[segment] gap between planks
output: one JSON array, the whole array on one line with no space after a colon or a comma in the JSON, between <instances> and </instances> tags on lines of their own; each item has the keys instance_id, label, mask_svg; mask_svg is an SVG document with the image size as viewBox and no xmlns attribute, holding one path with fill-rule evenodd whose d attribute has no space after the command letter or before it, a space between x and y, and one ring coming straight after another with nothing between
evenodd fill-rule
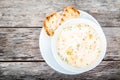
<instances>
[{"instance_id":1,"label":"gap between planks","mask_svg":"<svg viewBox=\"0 0 120 80\"><path fill-rule=\"evenodd\" d=\"M27 60L29 61L23 60L3 60L5 61L1 60L0 62L45 62L45 60Z\"/></svg>"},{"instance_id":2,"label":"gap between planks","mask_svg":"<svg viewBox=\"0 0 120 80\"><path fill-rule=\"evenodd\" d=\"M0 26L0 28L43 28L40 26L33 26L29 27L25 26L21 26L17 27L13 26L14 27L8 26ZM120 28L120 26L100 26L103 27L109 28L107 27L114 28Z\"/></svg>"},{"instance_id":3,"label":"gap between planks","mask_svg":"<svg viewBox=\"0 0 120 80\"><path fill-rule=\"evenodd\" d=\"M43 28L39 26L28 27L24 26L20 27L22 26L19 27L15 27L5 26L0 26L0 28Z\"/></svg>"},{"instance_id":4,"label":"gap between planks","mask_svg":"<svg viewBox=\"0 0 120 80\"><path fill-rule=\"evenodd\" d=\"M11 60L3 60L5 61L1 60L0 62L45 62L45 60L27 60L29 61L23 60L13 60L15 61ZM103 58L103 61L120 61L120 60L104 60Z\"/></svg>"}]
</instances>

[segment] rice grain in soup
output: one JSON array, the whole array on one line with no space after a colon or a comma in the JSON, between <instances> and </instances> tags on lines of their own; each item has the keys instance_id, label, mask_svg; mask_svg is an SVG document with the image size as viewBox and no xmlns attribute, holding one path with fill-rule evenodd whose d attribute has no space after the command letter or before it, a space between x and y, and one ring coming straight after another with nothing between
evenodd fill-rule
<instances>
[{"instance_id":1,"label":"rice grain in soup","mask_svg":"<svg viewBox=\"0 0 120 80\"><path fill-rule=\"evenodd\" d=\"M72 24L65 26L64 27L59 33L57 39L57 55L58 55L60 60L64 62L64 63L76 68L86 67L87 66L92 65L96 61L99 56L101 52L101 42L100 38L98 34L92 26L84 23L78 23L76 24Z\"/></svg>"}]
</instances>

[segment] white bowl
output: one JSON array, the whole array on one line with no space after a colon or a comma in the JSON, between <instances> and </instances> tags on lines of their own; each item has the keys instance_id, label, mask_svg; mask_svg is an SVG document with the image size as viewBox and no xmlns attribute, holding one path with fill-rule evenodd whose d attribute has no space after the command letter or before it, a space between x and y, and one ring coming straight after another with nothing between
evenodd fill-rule
<instances>
[{"instance_id":1,"label":"white bowl","mask_svg":"<svg viewBox=\"0 0 120 80\"><path fill-rule=\"evenodd\" d=\"M72 19L68 21L67 21L60 26L56 31L54 37L53 35L51 43L52 51L53 55L58 64L65 69L69 71L75 72L76 74L85 72L90 70L94 68L98 65L99 65L103 58L104 58L106 51L107 44L105 36L101 27L95 23L87 19L81 19L83 18L79 19ZM58 56L57 54L56 47L56 40L60 31L67 25L72 23L76 23L74 24L79 23L86 23L92 26L96 31L100 37L101 41L102 47L101 55L99 57L96 61L96 62L91 65L87 67L77 69L72 67L72 66L69 65L64 63Z\"/></svg>"}]
</instances>

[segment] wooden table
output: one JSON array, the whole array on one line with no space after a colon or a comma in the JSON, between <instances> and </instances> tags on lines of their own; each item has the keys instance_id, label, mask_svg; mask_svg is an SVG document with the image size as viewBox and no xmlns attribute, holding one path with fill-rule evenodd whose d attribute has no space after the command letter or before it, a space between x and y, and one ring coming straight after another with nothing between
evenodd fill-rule
<instances>
[{"instance_id":1,"label":"wooden table","mask_svg":"<svg viewBox=\"0 0 120 80\"><path fill-rule=\"evenodd\" d=\"M42 80L46 79L53 80L105 80L120 80L120 0L0 0L0 80ZM63 9L63 7L68 6L68 5L76 7L78 9L83 10L94 16L98 21L101 25L106 36L107 40L107 52L104 59L101 64L92 70L89 71L78 75L74 75L70 76L71 75L65 75L58 72L57 72L47 65L43 58L42 58L41 54L39 50L39 37L43 22L43 20L47 14L52 12L55 11L59 11Z\"/></svg>"}]
</instances>

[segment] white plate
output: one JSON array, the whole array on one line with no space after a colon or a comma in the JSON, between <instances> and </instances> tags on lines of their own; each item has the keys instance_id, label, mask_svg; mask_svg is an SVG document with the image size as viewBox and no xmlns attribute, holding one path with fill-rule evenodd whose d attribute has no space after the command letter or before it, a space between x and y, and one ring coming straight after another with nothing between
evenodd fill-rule
<instances>
[{"instance_id":1,"label":"white plate","mask_svg":"<svg viewBox=\"0 0 120 80\"><path fill-rule=\"evenodd\" d=\"M42 56L48 65L54 69L55 70L61 73L68 74L74 75L72 74L76 74L78 73L68 71L63 68L58 64L54 58L53 54L52 56L51 45L51 37L47 36L43 29L42 29L40 34L39 41L39 45ZM100 25L95 18L91 16L91 15L83 11L79 10L80 12L80 17L78 18L81 18L88 19L94 22L98 25Z\"/></svg>"}]
</instances>

